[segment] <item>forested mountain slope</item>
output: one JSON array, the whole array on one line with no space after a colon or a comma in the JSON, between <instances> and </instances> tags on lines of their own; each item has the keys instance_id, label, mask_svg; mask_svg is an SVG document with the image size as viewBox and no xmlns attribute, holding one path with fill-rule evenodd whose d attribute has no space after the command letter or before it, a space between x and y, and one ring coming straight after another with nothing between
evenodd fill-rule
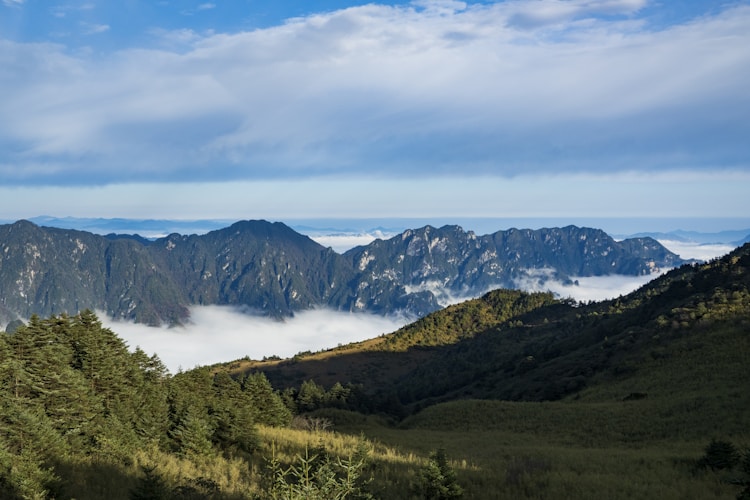
<instances>
[{"instance_id":1,"label":"forested mountain slope","mask_svg":"<svg viewBox=\"0 0 750 500\"><path fill-rule=\"evenodd\" d=\"M438 311L392 334L374 340L289 360L255 363L238 369L262 370L277 387L296 387L308 379L326 388L335 382L353 387L368 397L370 411L397 411L401 415L438 402L466 398L481 398L526 401L558 400L599 384L628 379L656 359L675 359L686 349L710 351L714 336L722 342L731 342L726 369L750 357L750 243L722 258L704 264L686 265L667 273L627 296L605 302L585 304L555 300L549 295L499 291Z\"/></svg>"},{"instance_id":2,"label":"forested mountain slope","mask_svg":"<svg viewBox=\"0 0 750 500\"><path fill-rule=\"evenodd\" d=\"M276 317L285 317L297 311L318 307L385 314L404 313L420 317L438 309L441 294L479 295L494 287L514 287L517 280L537 270L557 278L610 274L643 275L684 262L654 240L643 238L617 242L599 230L573 227L536 230L510 230L479 237L456 226L410 230L388 240L379 240L341 255L280 223L245 221L202 235L171 235L151 242L137 237L99 236L83 231L39 227L27 221L0 226L0 323L30 316L77 312L87 308L104 311L111 316L151 324L178 323L187 319L191 305L225 305L242 307Z\"/></svg>"},{"instance_id":3,"label":"forested mountain slope","mask_svg":"<svg viewBox=\"0 0 750 500\"><path fill-rule=\"evenodd\" d=\"M588 304L560 301L548 294L501 290L434 313L390 335L316 355L250 367L254 373L230 375L224 366L204 367L169 375L157 357L129 347L90 311L41 319L35 316L11 334L0 333L0 497L9 499L188 498L244 499L277 498L293 485L346 490L349 498L435 498L417 487L429 465L425 458L434 447L447 447L467 498L530 498L568 496L588 498L730 498L750 491L750 480L739 465L739 453L727 468L712 470L710 449L732 442L715 440L700 454L713 435L745 445L750 411L747 364L750 354L750 243L723 258L701 265L686 265L617 300ZM331 376L334 360L354 353L376 361L359 367L357 382L322 386L314 380L319 372ZM345 479L361 468L370 452L377 457L363 481ZM319 429L331 423L365 438L347 438ZM278 394L258 367L267 372L284 391ZM307 484L294 470L318 474ZM314 433L288 428L296 420ZM369 417L346 409L379 414Z\"/></svg>"}]
</instances>

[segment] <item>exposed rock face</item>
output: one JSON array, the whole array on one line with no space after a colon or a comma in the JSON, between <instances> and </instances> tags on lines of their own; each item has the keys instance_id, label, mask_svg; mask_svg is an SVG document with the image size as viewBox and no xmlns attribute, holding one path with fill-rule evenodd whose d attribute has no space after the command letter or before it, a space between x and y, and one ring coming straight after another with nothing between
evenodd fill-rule
<instances>
[{"instance_id":1,"label":"exposed rock face","mask_svg":"<svg viewBox=\"0 0 750 500\"><path fill-rule=\"evenodd\" d=\"M99 236L88 232L40 227L26 221L0 226L0 321L5 323L18 317L27 318L32 314L45 316L89 308L105 311L109 315L151 324L183 322L187 318L189 305L238 305L280 318L312 307L329 307L341 310L423 315L439 308L439 294L477 295L492 288L513 286L514 280L533 269L553 270L556 277L620 274L641 275L680 265L684 262L651 238L639 238L617 242L600 230L573 227L532 230L511 229L480 237L457 226L409 230L388 240L378 240L340 255L282 224L248 220L202 235L173 235L150 242L134 237Z\"/></svg>"}]
</instances>

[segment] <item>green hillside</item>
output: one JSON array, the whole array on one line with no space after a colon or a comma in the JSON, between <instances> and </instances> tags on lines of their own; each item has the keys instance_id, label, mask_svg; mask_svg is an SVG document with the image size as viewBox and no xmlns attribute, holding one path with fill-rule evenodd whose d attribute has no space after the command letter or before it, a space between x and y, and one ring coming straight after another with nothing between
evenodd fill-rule
<instances>
[{"instance_id":1,"label":"green hillside","mask_svg":"<svg viewBox=\"0 0 750 500\"><path fill-rule=\"evenodd\" d=\"M235 365L235 370L262 370L278 388L297 387L308 379L328 388L335 382L354 385L376 403L373 411L391 411L396 402L400 416L442 401L470 398L498 399L513 401L553 401L572 396L587 398L598 385L610 385L610 396L624 398L632 392L650 392L654 384L637 384L634 378L671 360L684 359L692 350L728 370L734 365L711 355L715 343L733 342L736 350L714 356L746 354L746 335L750 313L749 272L750 246L746 245L724 258L700 265L685 265L653 281L629 295L605 302L585 304L554 300L548 294L527 294L516 291L495 291L483 297L438 311L396 332L374 340L287 360ZM624 381L633 379L631 390Z\"/></svg>"},{"instance_id":2,"label":"green hillside","mask_svg":"<svg viewBox=\"0 0 750 500\"><path fill-rule=\"evenodd\" d=\"M482 499L557 498L732 499L750 496L750 274L750 244L710 263L678 268L626 297L590 305L554 300L550 295L501 290L444 310L378 339L290 360L235 363L168 374L157 357L129 348L88 310L73 316L34 317L11 334L0 334L0 498L7 499L394 499L461 498Z\"/></svg>"}]
</instances>

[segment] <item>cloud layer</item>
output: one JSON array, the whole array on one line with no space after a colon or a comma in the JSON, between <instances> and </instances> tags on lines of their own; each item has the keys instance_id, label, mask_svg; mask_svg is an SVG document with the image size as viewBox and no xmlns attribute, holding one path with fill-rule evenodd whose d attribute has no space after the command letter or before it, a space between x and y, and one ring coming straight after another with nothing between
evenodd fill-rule
<instances>
[{"instance_id":1,"label":"cloud layer","mask_svg":"<svg viewBox=\"0 0 750 500\"><path fill-rule=\"evenodd\" d=\"M101 184L132 181L213 180L308 177L333 175L406 176L467 174L512 176L524 173L674 169L746 169L750 152L748 112L750 108L750 7L741 3L683 24L656 28L642 14L645 0L582 1L515 1L474 5L451 1L423 1L401 6L367 5L293 19L279 26L232 33L155 30L146 48L121 48L110 53L71 49L59 44L0 40L0 179L3 184ZM93 33L107 30L110 25L91 23L86 28Z\"/></svg>"},{"instance_id":2,"label":"cloud layer","mask_svg":"<svg viewBox=\"0 0 750 500\"><path fill-rule=\"evenodd\" d=\"M213 306L191 308L191 324L184 327L158 328L107 319L105 314L100 313L104 325L111 329L127 342L132 349L138 346L150 354L157 353L173 374L179 370L235 360L248 356L253 360L271 356L291 357L300 352L332 348L338 345L373 338L396 330L408 322L408 318L346 313L324 310L312 310L299 313L283 322L262 317L245 314L234 308Z\"/></svg>"},{"instance_id":3,"label":"cloud layer","mask_svg":"<svg viewBox=\"0 0 750 500\"><path fill-rule=\"evenodd\" d=\"M235 360L247 356L254 360L276 355L286 358L304 351L315 351L332 348L338 345L369 339L392 332L410 322L414 318L394 317L347 313L325 310L314 310L298 313L294 318L281 322L261 317L244 314L236 309L216 306L192 307L191 325L174 328L158 328L108 319L100 312L104 325L110 328L128 343L131 348L138 346L150 354L157 353L172 373L190 368ZM566 285L548 278L552 275L541 271L523 280L519 280L516 285L528 291L551 291L561 297L569 297L578 301L601 300L618 297L635 290L656 276L610 276L577 278L578 285ZM466 300L471 297L446 297L445 304Z\"/></svg>"}]
</instances>

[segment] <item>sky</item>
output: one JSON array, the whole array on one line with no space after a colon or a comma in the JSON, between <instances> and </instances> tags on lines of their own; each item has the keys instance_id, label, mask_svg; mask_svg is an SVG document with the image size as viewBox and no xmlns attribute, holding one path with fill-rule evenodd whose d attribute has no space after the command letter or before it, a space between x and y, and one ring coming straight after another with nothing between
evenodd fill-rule
<instances>
[{"instance_id":1,"label":"sky","mask_svg":"<svg viewBox=\"0 0 750 500\"><path fill-rule=\"evenodd\" d=\"M750 215L750 1L550 0L471 1L425 0L366 3L362 1L98 1L0 0L0 220L50 216L197 219L238 219L516 217L571 219L578 217L718 219Z\"/></svg>"}]
</instances>

